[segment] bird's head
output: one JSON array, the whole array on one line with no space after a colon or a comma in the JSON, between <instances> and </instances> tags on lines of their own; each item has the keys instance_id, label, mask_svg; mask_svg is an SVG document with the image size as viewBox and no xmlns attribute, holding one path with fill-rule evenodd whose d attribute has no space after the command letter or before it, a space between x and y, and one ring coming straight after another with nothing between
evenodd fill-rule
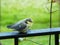
<instances>
[{"instance_id":1,"label":"bird's head","mask_svg":"<svg viewBox=\"0 0 60 45\"><path fill-rule=\"evenodd\" d=\"M25 21L26 24L30 26L32 26L32 22L33 22L31 18L27 18Z\"/></svg>"},{"instance_id":2,"label":"bird's head","mask_svg":"<svg viewBox=\"0 0 60 45\"><path fill-rule=\"evenodd\" d=\"M26 24L31 23L33 22L31 18L27 18L25 21Z\"/></svg>"}]
</instances>

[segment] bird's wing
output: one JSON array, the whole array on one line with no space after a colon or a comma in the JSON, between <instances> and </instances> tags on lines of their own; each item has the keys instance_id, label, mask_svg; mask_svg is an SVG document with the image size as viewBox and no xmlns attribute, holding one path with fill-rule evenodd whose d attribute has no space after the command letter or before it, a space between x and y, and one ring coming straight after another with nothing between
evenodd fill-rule
<instances>
[{"instance_id":1,"label":"bird's wing","mask_svg":"<svg viewBox=\"0 0 60 45\"><path fill-rule=\"evenodd\" d=\"M24 23L20 23L19 25L13 25L15 24L11 25L8 25L7 28L14 29L18 31L23 30L28 26Z\"/></svg>"},{"instance_id":2,"label":"bird's wing","mask_svg":"<svg viewBox=\"0 0 60 45\"><path fill-rule=\"evenodd\" d=\"M19 24L19 26L18 30L23 30L28 26L24 23L20 23L22 24Z\"/></svg>"}]
</instances>

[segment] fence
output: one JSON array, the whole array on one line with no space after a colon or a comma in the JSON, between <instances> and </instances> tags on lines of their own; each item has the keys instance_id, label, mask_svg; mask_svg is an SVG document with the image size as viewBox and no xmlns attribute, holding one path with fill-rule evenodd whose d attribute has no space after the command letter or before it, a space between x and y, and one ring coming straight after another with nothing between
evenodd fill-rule
<instances>
[{"instance_id":1,"label":"fence","mask_svg":"<svg viewBox=\"0 0 60 45\"><path fill-rule=\"evenodd\" d=\"M0 33L0 40L5 39L15 38L14 39L14 45L18 45L18 38L21 37L28 37L35 36L39 36L50 35L54 35L55 37L54 36L55 40L55 45L59 45L59 37L60 31L60 27L58 28L49 28L45 29L33 30L28 31L26 34L21 34L18 32L17 31L11 32Z\"/></svg>"}]
</instances>

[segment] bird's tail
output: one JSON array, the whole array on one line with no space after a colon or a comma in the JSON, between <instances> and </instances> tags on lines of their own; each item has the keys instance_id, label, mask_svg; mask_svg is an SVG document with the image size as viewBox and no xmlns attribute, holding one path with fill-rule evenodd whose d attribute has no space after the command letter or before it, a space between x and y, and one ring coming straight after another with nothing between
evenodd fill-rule
<instances>
[{"instance_id":1,"label":"bird's tail","mask_svg":"<svg viewBox=\"0 0 60 45\"><path fill-rule=\"evenodd\" d=\"M7 28L11 28L12 25L8 25Z\"/></svg>"}]
</instances>

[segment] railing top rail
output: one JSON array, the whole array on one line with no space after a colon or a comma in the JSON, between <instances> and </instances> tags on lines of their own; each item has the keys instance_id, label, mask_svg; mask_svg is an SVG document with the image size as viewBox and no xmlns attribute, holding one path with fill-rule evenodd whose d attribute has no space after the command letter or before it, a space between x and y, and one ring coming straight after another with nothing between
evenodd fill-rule
<instances>
[{"instance_id":1,"label":"railing top rail","mask_svg":"<svg viewBox=\"0 0 60 45\"><path fill-rule=\"evenodd\" d=\"M60 35L60 27L58 28L50 28L42 29L30 30L25 34L20 34L20 33L16 31L12 32L8 32L0 33L0 39L2 39L13 38L18 37L16 38L21 37L25 37L38 36L47 35L59 33Z\"/></svg>"}]
</instances>

